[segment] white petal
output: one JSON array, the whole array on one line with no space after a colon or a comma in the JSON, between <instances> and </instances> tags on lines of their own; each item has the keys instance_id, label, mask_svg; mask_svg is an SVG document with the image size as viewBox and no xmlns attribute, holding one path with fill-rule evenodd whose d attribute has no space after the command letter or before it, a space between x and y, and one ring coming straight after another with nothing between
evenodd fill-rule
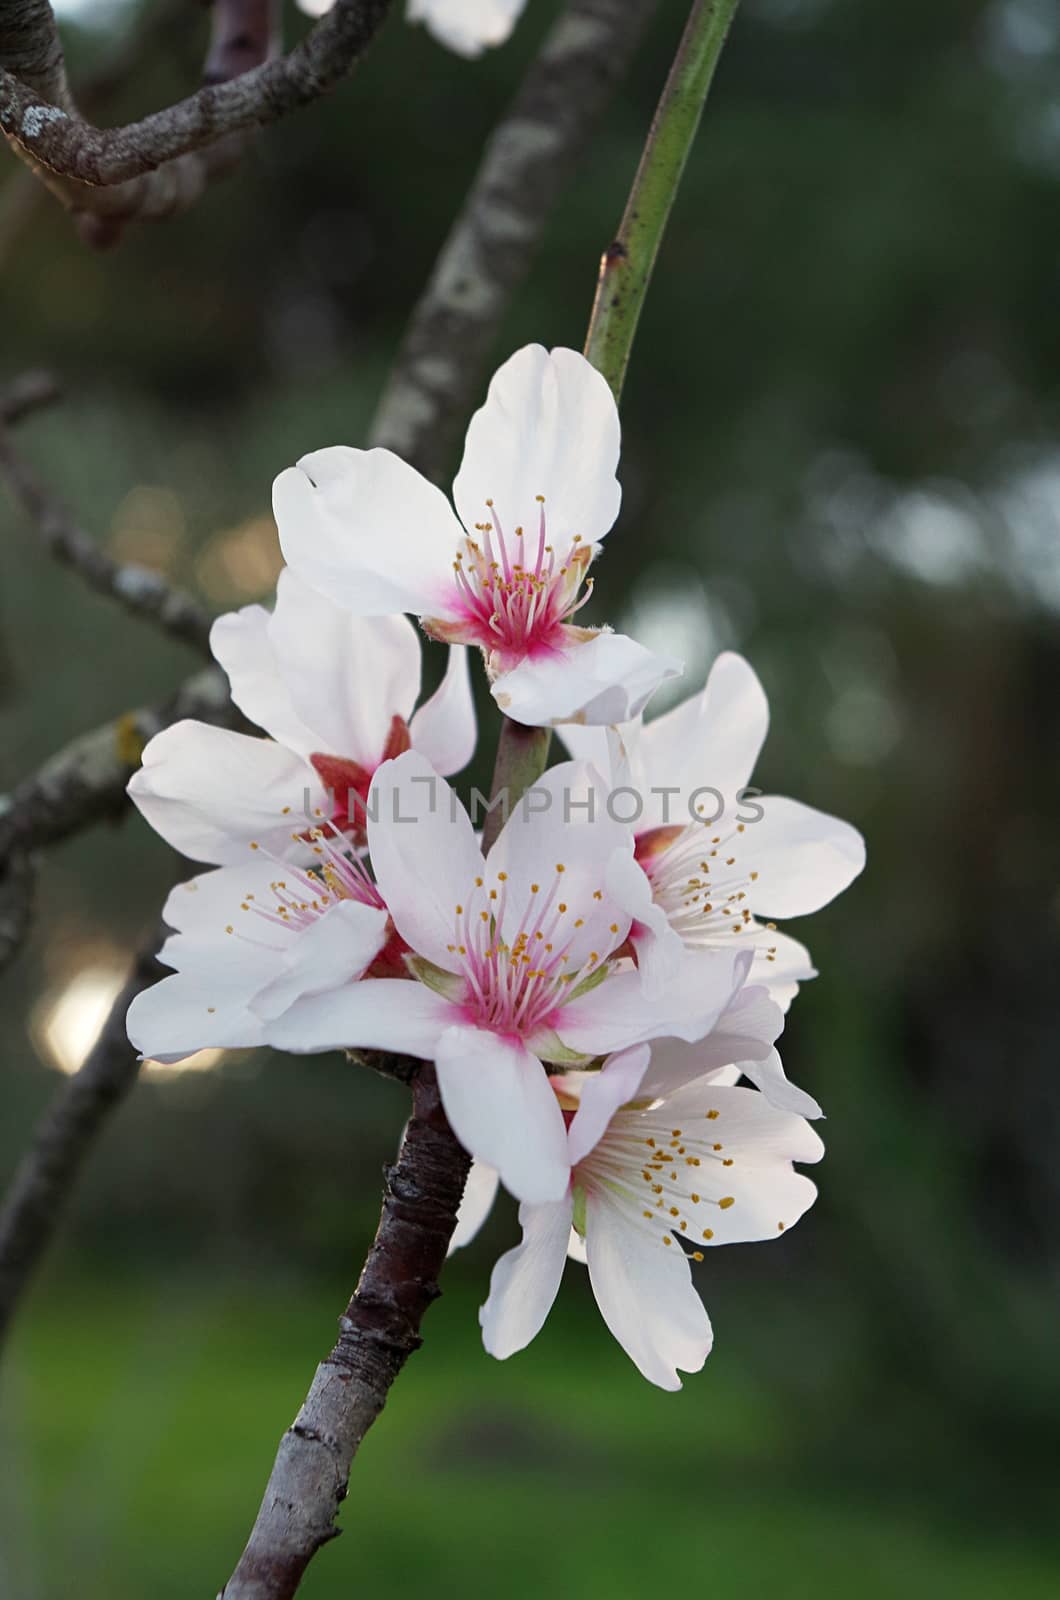
<instances>
[{"instance_id":1,"label":"white petal","mask_svg":"<svg viewBox=\"0 0 1060 1600\"><path fill-rule=\"evenodd\" d=\"M323 993L359 979L387 942L388 917L385 910L350 901L344 901L332 906L317 921L293 937L284 953L282 971L260 991L253 1003L254 1013L268 1020L274 1020L299 999Z\"/></svg>"},{"instance_id":2,"label":"white petal","mask_svg":"<svg viewBox=\"0 0 1060 1600\"><path fill-rule=\"evenodd\" d=\"M143 750L143 765L127 785L130 796L149 824L177 850L195 860L216 864L247 861L251 841L278 854L290 851L292 833L305 824L305 814L324 803L324 792L315 774L301 758L270 739L260 739L191 721L180 721L155 736Z\"/></svg>"},{"instance_id":3,"label":"white petal","mask_svg":"<svg viewBox=\"0 0 1060 1600\"><path fill-rule=\"evenodd\" d=\"M677 1242L667 1248L649 1226L639 1227L602 1196L588 1193L586 1204L586 1243L588 1268L594 1295L607 1326L646 1379L666 1390L681 1389L678 1371L700 1371L713 1344L709 1319L692 1283L689 1262Z\"/></svg>"},{"instance_id":4,"label":"white petal","mask_svg":"<svg viewBox=\"0 0 1060 1600\"><path fill-rule=\"evenodd\" d=\"M210 646L213 654L228 676L234 701L246 717L263 729L276 741L305 757L322 747L320 740L298 715L295 710L269 635L270 613L257 604L217 617L210 630Z\"/></svg>"},{"instance_id":5,"label":"white petal","mask_svg":"<svg viewBox=\"0 0 1060 1600\"><path fill-rule=\"evenodd\" d=\"M523 1232L522 1243L498 1259L491 1276L489 1297L478 1313L486 1350L498 1359L505 1359L528 1345L539 1332L558 1293L566 1259L572 1212L570 1195L547 1205L520 1205L519 1219Z\"/></svg>"},{"instance_id":6,"label":"white petal","mask_svg":"<svg viewBox=\"0 0 1060 1600\"><path fill-rule=\"evenodd\" d=\"M695 1171L695 1185L701 1196L696 1215L712 1230L712 1238L702 1242L716 1245L776 1239L802 1216L816 1199L816 1185L792 1167L793 1161L812 1163L820 1159L825 1148L808 1120L777 1109L756 1089L700 1083L693 1084L666 1099L660 1112L666 1127L693 1125L711 1111L710 1132L720 1149L717 1162L704 1161Z\"/></svg>"},{"instance_id":7,"label":"white petal","mask_svg":"<svg viewBox=\"0 0 1060 1600\"><path fill-rule=\"evenodd\" d=\"M448 1256L470 1243L481 1229L493 1206L499 1183L499 1176L496 1169L481 1161L473 1160L469 1171L457 1216L456 1224L448 1249Z\"/></svg>"},{"instance_id":8,"label":"white petal","mask_svg":"<svg viewBox=\"0 0 1060 1600\"><path fill-rule=\"evenodd\" d=\"M689 1042L676 1038L655 1039L651 1047L651 1063L642 1086L644 1094L668 1095L687 1084L709 1075L715 1081L718 1070L752 1058L759 1064L772 1054L772 1045L783 1026L783 1014L762 986L755 985L739 990L720 1016L711 1031L698 1041Z\"/></svg>"},{"instance_id":9,"label":"white petal","mask_svg":"<svg viewBox=\"0 0 1060 1600\"><path fill-rule=\"evenodd\" d=\"M525 0L409 0L407 15L410 23L422 21L428 30L439 42L455 52L468 58L476 58L486 48L503 44L509 36L525 5ZM310 2L331 4L334 0L310 0Z\"/></svg>"},{"instance_id":10,"label":"white petal","mask_svg":"<svg viewBox=\"0 0 1060 1600\"><path fill-rule=\"evenodd\" d=\"M635 1097L648 1066L650 1051L648 1045L640 1045L610 1057L601 1071L586 1075L579 1099L579 1105L568 1131L568 1154L572 1167L584 1158L599 1142L618 1108Z\"/></svg>"},{"instance_id":11,"label":"white petal","mask_svg":"<svg viewBox=\"0 0 1060 1600\"><path fill-rule=\"evenodd\" d=\"M617 853L632 857L633 841L628 829L597 812L591 825L586 825L568 803L581 789L583 768L577 763L562 763L544 774L513 811L487 858L487 874L492 884L502 872L506 874L505 905L499 928L504 939L513 944L522 930L532 926L541 905L551 896L554 902L569 907L556 931L565 939L568 969L575 972L594 950L604 957L625 939L629 920L605 890L612 859ZM575 932L574 924L579 918L584 925Z\"/></svg>"},{"instance_id":12,"label":"white petal","mask_svg":"<svg viewBox=\"0 0 1060 1600\"><path fill-rule=\"evenodd\" d=\"M334 447L308 455L277 478L272 497L284 557L306 582L353 613L364 617L404 611L447 615L452 563L463 534L443 493L391 452Z\"/></svg>"},{"instance_id":13,"label":"white petal","mask_svg":"<svg viewBox=\"0 0 1060 1600\"><path fill-rule=\"evenodd\" d=\"M443 1034L434 1056L443 1105L457 1138L471 1154L497 1168L502 1182L516 1198L535 1204L558 1199L565 1193L569 1179L564 1120L542 1064L517 1040L468 1026L453 1026Z\"/></svg>"},{"instance_id":14,"label":"white petal","mask_svg":"<svg viewBox=\"0 0 1060 1600\"><path fill-rule=\"evenodd\" d=\"M685 947L681 938L671 926L665 912L654 900L649 879L634 858L617 855L609 868L607 890L632 921L631 941L637 956L637 963L647 995L658 995L677 978L685 956Z\"/></svg>"},{"instance_id":15,"label":"white petal","mask_svg":"<svg viewBox=\"0 0 1060 1600\"><path fill-rule=\"evenodd\" d=\"M467 899L485 866L470 820L448 784L436 774L421 754L409 751L378 769L369 797L368 843L377 883L398 930L412 950L447 970L457 970L450 947L455 942L456 907Z\"/></svg>"},{"instance_id":16,"label":"white petal","mask_svg":"<svg viewBox=\"0 0 1060 1600\"><path fill-rule=\"evenodd\" d=\"M583 1266L587 1265L587 1256L584 1238L572 1227L569 1234L567 1249L567 1258L576 1262Z\"/></svg>"},{"instance_id":17,"label":"white petal","mask_svg":"<svg viewBox=\"0 0 1060 1600\"><path fill-rule=\"evenodd\" d=\"M604 631L585 641L571 640L558 655L523 660L517 667L497 677L490 689L499 707L514 720L528 726L550 726L570 722L602 725L624 722L636 717L661 683L681 674L681 662L656 654L625 635Z\"/></svg>"},{"instance_id":18,"label":"white petal","mask_svg":"<svg viewBox=\"0 0 1060 1600\"><path fill-rule=\"evenodd\" d=\"M447 670L439 687L414 715L410 723L411 747L424 756L437 773L446 777L460 771L469 763L474 753L477 739L477 724L468 666L468 654L465 646L450 646Z\"/></svg>"},{"instance_id":19,"label":"white petal","mask_svg":"<svg viewBox=\"0 0 1060 1600\"><path fill-rule=\"evenodd\" d=\"M798 916L816 911L845 889L864 868L865 844L857 830L844 821L785 797L767 796L756 802L765 812L759 820L747 823L744 846L749 865L759 874L747 895L751 909L769 917Z\"/></svg>"},{"instance_id":20,"label":"white petal","mask_svg":"<svg viewBox=\"0 0 1060 1600\"><path fill-rule=\"evenodd\" d=\"M573 759L594 767L606 780L609 776L610 765L609 750L609 730L602 726L565 723L557 731L559 740L565 747Z\"/></svg>"},{"instance_id":21,"label":"white petal","mask_svg":"<svg viewBox=\"0 0 1060 1600\"><path fill-rule=\"evenodd\" d=\"M127 1035L142 1057L167 1062L179 1061L203 1048L237 1048L257 1046L264 1042L263 1022L249 1010L248 1002L260 982L260 960L258 973L248 975L245 970L232 971L219 964L209 973L178 973L137 994L127 1014Z\"/></svg>"},{"instance_id":22,"label":"white petal","mask_svg":"<svg viewBox=\"0 0 1060 1600\"><path fill-rule=\"evenodd\" d=\"M270 1044L299 1054L346 1048L380 1049L402 1053L428 1060L433 1058L440 1037L459 1014L443 997L416 981L397 978L367 978L323 994L298 1000L267 1027Z\"/></svg>"},{"instance_id":23,"label":"white petal","mask_svg":"<svg viewBox=\"0 0 1060 1600\"><path fill-rule=\"evenodd\" d=\"M824 1114L820 1106L813 1097L792 1083L786 1076L779 1053L774 1049L762 1060L737 1062L741 1074L754 1083L771 1105L780 1110L810 1119L822 1118Z\"/></svg>"},{"instance_id":24,"label":"white petal","mask_svg":"<svg viewBox=\"0 0 1060 1600\"><path fill-rule=\"evenodd\" d=\"M755 957L750 981L757 985L767 985L771 998L787 1012L802 982L812 980L817 974L808 950L799 942L787 935L771 929L766 935L760 935L754 947Z\"/></svg>"},{"instance_id":25,"label":"white petal","mask_svg":"<svg viewBox=\"0 0 1060 1600\"><path fill-rule=\"evenodd\" d=\"M697 788L712 787L721 794L732 815L737 793L748 784L768 730L769 718L768 702L755 672L742 657L726 651L715 660L704 690L656 719L645 723L639 739L639 753L648 785L643 827L660 826L665 820L663 795L651 796L650 786L679 788L680 795L670 797L670 819L687 817L689 798Z\"/></svg>"},{"instance_id":26,"label":"white petal","mask_svg":"<svg viewBox=\"0 0 1060 1600\"><path fill-rule=\"evenodd\" d=\"M486 501L492 500L506 534L520 526L537 536L543 495L548 541L564 556L575 534L590 546L604 537L617 517L622 493L615 477L619 454L620 434L617 408L608 384L582 356L572 350L556 349L550 353L537 344L519 350L494 374L484 406L471 419L461 468L454 483L454 501L466 528L490 519Z\"/></svg>"},{"instance_id":27,"label":"white petal","mask_svg":"<svg viewBox=\"0 0 1060 1600\"><path fill-rule=\"evenodd\" d=\"M269 636L296 714L316 735L311 753L327 753L353 760L371 773L383 758L394 717L409 720L420 689L420 644L416 628L403 616L358 617L319 594L290 569L284 569L278 585L276 609L269 623Z\"/></svg>"},{"instance_id":28,"label":"white petal","mask_svg":"<svg viewBox=\"0 0 1060 1600\"><path fill-rule=\"evenodd\" d=\"M744 981L750 960L748 951L697 956L686 952L678 977L657 996L649 996L637 971L620 971L612 974L587 993L566 1003L556 1028L565 1046L588 1056L604 1054L657 1038L674 1036L693 1042L708 1034Z\"/></svg>"}]
</instances>

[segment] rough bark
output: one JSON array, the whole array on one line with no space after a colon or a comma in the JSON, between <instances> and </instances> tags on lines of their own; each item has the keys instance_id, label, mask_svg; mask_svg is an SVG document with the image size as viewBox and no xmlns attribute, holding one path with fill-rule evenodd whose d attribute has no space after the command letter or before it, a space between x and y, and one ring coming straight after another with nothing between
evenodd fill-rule
<instances>
[{"instance_id":1,"label":"rough bark","mask_svg":"<svg viewBox=\"0 0 1060 1600\"><path fill-rule=\"evenodd\" d=\"M376 1235L356 1289L340 1321L340 1337L328 1357L318 1366L304 1404L282 1439L257 1519L236 1570L221 1592L223 1600L290 1600L316 1551L339 1533L335 1520L346 1493L351 1463L363 1438L383 1408L389 1389L410 1354L419 1347L422 1318L435 1297L470 1161L453 1136L442 1109L433 1067L423 1066L413 1081L413 1109L395 1164L387 1169L382 1211Z\"/></svg>"},{"instance_id":2,"label":"rough bark","mask_svg":"<svg viewBox=\"0 0 1060 1600\"><path fill-rule=\"evenodd\" d=\"M50 759L37 773L0 798L0 870L16 856L62 840L99 821L124 815L128 806L126 784L139 765L145 743L158 732L187 716L219 726L242 727L243 719L231 701L226 676L218 669L208 669L189 679L165 705L136 709L74 740Z\"/></svg>"},{"instance_id":3,"label":"rough bark","mask_svg":"<svg viewBox=\"0 0 1060 1600\"><path fill-rule=\"evenodd\" d=\"M68 95L58 98L56 74L38 76L36 81L52 88L56 97L22 78L4 53L4 13L33 12L38 33L52 13L44 0L0 0L0 129L11 147L69 209L84 216L86 237L100 246L113 242L119 224L130 219L157 219L188 207L217 173L233 165L243 145L232 137L265 126L329 92L354 70L386 15L392 0L340 0L289 55L265 60L275 37L268 0L224 0L207 63L208 82L194 95L130 125L101 131L79 116ZM226 81L213 81L219 73L238 71Z\"/></svg>"}]
</instances>

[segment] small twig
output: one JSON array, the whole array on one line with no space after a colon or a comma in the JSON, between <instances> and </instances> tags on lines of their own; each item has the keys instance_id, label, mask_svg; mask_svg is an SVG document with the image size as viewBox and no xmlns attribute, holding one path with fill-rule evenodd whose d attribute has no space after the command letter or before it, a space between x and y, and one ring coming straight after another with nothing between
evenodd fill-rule
<instances>
[{"instance_id":1,"label":"small twig","mask_svg":"<svg viewBox=\"0 0 1060 1600\"><path fill-rule=\"evenodd\" d=\"M617 401L620 397L635 333L660 246L718 62L739 0L695 0L656 111L616 238L603 254L594 305L584 353L609 382Z\"/></svg>"},{"instance_id":2,"label":"small twig","mask_svg":"<svg viewBox=\"0 0 1060 1600\"><path fill-rule=\"evenodd\" d=\"M70 209L96 223L97 243L111 243L114 223L167 216L190 205L219 167L228 167L240 151L230 137L268 125L329 92L354 70L384 19L392 0L337 0L334 7L287 56L264 61L226 82L209 82L193 96L132 124L103 131L29 84L4 65L2 16L0 12L0 129L12 148ZM257 26L251 51L235 48L241 31L224 23L211 48L210 71L237 69L245 59L271 47L273 29ZM266 16L266 0L230 0L244 18L250 10L260 19ZM40 0L13 0L17 4L40 5Z\"/></svg>"},{"instance_id":3,"label":"small twig","mask_svg":"<svg viewBox=\"0 0 1060 1600\"><path fill-rule=\"evenodd\" d=\"M474 183L445 243L410 322L376 418L372 442L394 450L429 476L440 480L451 460L504 311L526 276L555 204L571 179L613 90L624 75L658 0L571 0L529 69L509 111L491 136Z\"/></svg>"},{"instance_id":4,"label":"small twig","mask_svg":"<svg viewBox=\"0 0 1060 1600\"><path fill-rule=\"evenodd\" d=\"M219 669L207 669L187 681L171 700L160 706L135 709L71 742L50 758L35 775L21 783L9 795L0 795L0 870L16 856L60 841L97 822L124 815L128 807L126 784L140 763L143 749L149 738L180 719L193 718L218 726L242 728L244 721L231 702L227 680Z\"/></svg>"},{"instance_id":5,"label":"small twig","mask_svg":"<svg viewBox=\"0 0 1060 1600\"><path fill-rule=\"evenodd\" d=\"M35 1131L32 1144L20 1162L0 1208L0 1343L6 1334L14 1308L32 1276L55 1229L60 1212L106 1117L130 1090L139 1072L137 1057L125 1034L125 1017L133 998L165 974L155 955L167 930L154 933L137 957L126 984L113 1005L97 1041L78 1072L61 1084Z\"/></svg>"},{"instance_id":6,"label":"small twig","mask_svg":"<svg viewBox=\"0 0 1060 1600\"><path fill-rule=\"evenodd\" d=\"M0 400L0 473L12 496L35 525L45 549L52 558L74 571L94 590L113 599L134 615L148 619L168 634L191 645L209 658L210 617L192 596L172 586L159 574L136 563L119 563L104 552L76 522L66 505L41 482L11 441L5 423L12 412L19 416L48 401L39 376L34 389L32 380L25 380Z\"/></svg>"},{"instance_id":7,"label":"small twig","mask_svg":"<svg viewBox=\"0 0 1060 1600\"><path fill-rule=\"evenodd\" d=\"M234 1573L222 1591L222 1600L291 1600L315 1552L340 1532L335 1521L346 1493L351 1464L363 1438L383 1408L387 1394L409 1355L419 1347L422 1317L438 1294L437 1279L443 1266L470 1162L451 1132L441 1104L433 1067L423 1066L413 1081L413 1112L402 1139L396 1163L387 1170L382 1211L376 1235L356 1289L340 1321L340 1336L329 1356L318 1366L305 1403L282 1439L254 1528Z\"/></svg>"}]
</instances>

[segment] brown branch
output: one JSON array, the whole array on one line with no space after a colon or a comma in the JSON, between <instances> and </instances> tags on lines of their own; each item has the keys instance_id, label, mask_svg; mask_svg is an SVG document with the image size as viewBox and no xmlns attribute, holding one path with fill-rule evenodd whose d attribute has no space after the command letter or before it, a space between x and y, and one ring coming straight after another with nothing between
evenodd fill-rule
<instances>
[{"instance_id":1,"label":"brown branch","mask_svg":"<svg viewBox=\"0 0 1060 1600\"><path fill-rule=\"evenodd\" d=\"M423 1066L413 1082L413 1110L394 1166L387 1169L382 1211L376 1235L356 1289L340 1321L340 1336L329 1356L318 1366L303 1407L282 1439L257 1519L235 1572L222 1591L223 1600L291 1600L316 1550L339 1533L335 1520L346 1493L351 1464L363 1438L383 1408L389 1390L409 1355L420 1346L420 1322L438 1292L437 1279L444 1263L470 1161L455 1139L442 1109L433 1067Z\"/></svg>"},{"instance_id":2,"label":"brown branch","mask_svg":"<svg viewBox=\"0 0 1060 1600\"><path fill-rule=\"evenodd\" d=\"M373 440L412 460L429 476L439 480L451 461L503 312L528 273L548 219L589 143L590 136L657 6L657 0L573 0L551 30L505 118L494 131L468 197L446 241L410 323L377 416Z\"/></svg>"},{"instance_id":3,"label":"brown branch","mask_svg":"<svg viewBox=\"0 0 1060 1600\"><path fill-rule=\"evenodd\" d=\"M192 646L209 658L210 615L187 593L171 586L162 575L138 564L116 562L79 526L64 503L44 485L12 443L4 422L0 420L0 478L36 528L44 548L53 559L75 571L90 588L114 600L132 614L150 620L164 632ZM0 417L26 414L28 410L46 403L39 377L35 391L30 378L12 395L0 398Z\"/></svg>"},{"instance_id":4,"label":"brown branch","mask_svg":"<svg viewBox=\"0 0 1060 1600\"><path fill-rule=\"evenodd\" d=\"M136 1053L126 1038L125 1015L136 994L167 974L155 955L168 929L155 932L137 957L125 986L117 998L97 1040L78 1072L62 1083L35 1130L33 1141L18 1166L0 1208L0 1344L6 1333L15 1307L36 1268L55 1229L61 1211L103 1122L136 1082L139 1069Z\"/></svg>"},{"instance_id":5,"label":"brown branch","mask_svg":"<svg viewBox=\"0 0 1060 1600\"><path fill-rule=\"evenodd\" d=\"M70 209L100 221L96 243L110 243L110 222L168 216L192 203L219 167L228 167L240 152L230 136L266 126L329 92L354 70L385 17L392 0L337 0L334 7L287 56L263 61L226 82L208 82L198 93L139 122L101 131L33 88L5 65L0 65L0 130L13 148ZM261 21L265 0L230 0L209 52L208 73L231 70L271 43L272 30L246 34L247 17L252 13Z\"/></svg>"},{"instance_id":6,"label":"brown branch","mask_svg":"<svg viewBox=\"0 0 1060 1600\"><path fill-rule=\"evenodd\" d=\"M63 50L49 0L0 0L0 62L29 88L50 104L72 111L73 107L67 80Z\"/></svg>"},{"instance_id":7,"label":"brown branch","mask_svg":"<svg viewBox=\"0 0 1060 1600\"><path fill-rule=\"evenodd\" d=\"M174 47L178 30L182 38L187 29L189 0L152 0L152 4L138 7L130 22L107 45L78 85L78 108L81 114L96 117L131 78L147 52L169 53ZM42 204L46 203L49 191L38 179L37 173L28 165L9 178L0 192L0 268L11 254L19 238ZM77 226L84 233L87 220L80 218ZM4 50L0 44L0 61L4 61ZM7 61L8 68L23 78ZM111 232L117 237L116 225Z\"/></svg>"},{"instance_id":8,"label":"brown branch","mask_svg":"<svg viewBox=\"0 0 1060 1600\"><path fill-rule=\"evenodd\" d=\"M243 720L231 701L227 679L219 669L208 669L189 679L165 705L136 709L74 740L51 758L37 773L0 798L0 870L16 856L77 834L93 823L123 816L128 806L126 784L139 765L145 743L164 728L183 718L192 718L218 726L242 728Z\"/></svg>"},{"instance_id":9,"label":"brown branch","mask_svg":"<svg viewBox=\"0 0 1060 1600\"><path fill-rule=\"evenodd\" d=\"M5 864L0 864L0 974L18 953L27 935L33 907L34 873L29 859L23 855L15 855Z\"/></svg>"}]
</instances>

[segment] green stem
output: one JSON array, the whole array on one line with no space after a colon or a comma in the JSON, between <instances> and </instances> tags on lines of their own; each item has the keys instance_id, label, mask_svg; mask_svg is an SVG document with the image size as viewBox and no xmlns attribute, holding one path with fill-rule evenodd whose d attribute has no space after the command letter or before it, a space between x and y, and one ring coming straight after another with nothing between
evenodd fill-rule
<instances>
[{"instance_id":1,"label":"green stem","mask_svg":"<svg viewBox=\"0 0 1060 1600\"><path fill-rule=\"evenodd\" d=\"M506 820L512 813L521 798L543 773L546 765L552 731L547 727L529 727L503 717L495 761L490 800L501 802L487 813L483 830L483 852L488 852Z\"/></svg>"},{"instance_id":2,"label":"green stem","mask_svg":"<svg viewBox=\"0 0 1060 1600\"><path fill-rule=\"evenodd\" d=\"M602 258L598 286L585 347L585 356L605 377L619 400L635 334L654 264L724 42L739 0L695 0L650 130L618 234Z\"/></svg>"},{"instance_id":3,"label":"green stem","mask_svg":"<svg viewBox=\"0 0 1060 1600\"><path fill-rule=\"evenodd\" d=\"M586 358L603 374L619 400L640 314L669 215L699 123L709 88L738 0L695 0L651 127L617 237L604 254L585 347ZM550 729L525 727L505 717L502 722L490 798L504 800L486 815L482 846L487 852L522 796L543 774L549 753Z\"/></svg>"}]
</instances>

